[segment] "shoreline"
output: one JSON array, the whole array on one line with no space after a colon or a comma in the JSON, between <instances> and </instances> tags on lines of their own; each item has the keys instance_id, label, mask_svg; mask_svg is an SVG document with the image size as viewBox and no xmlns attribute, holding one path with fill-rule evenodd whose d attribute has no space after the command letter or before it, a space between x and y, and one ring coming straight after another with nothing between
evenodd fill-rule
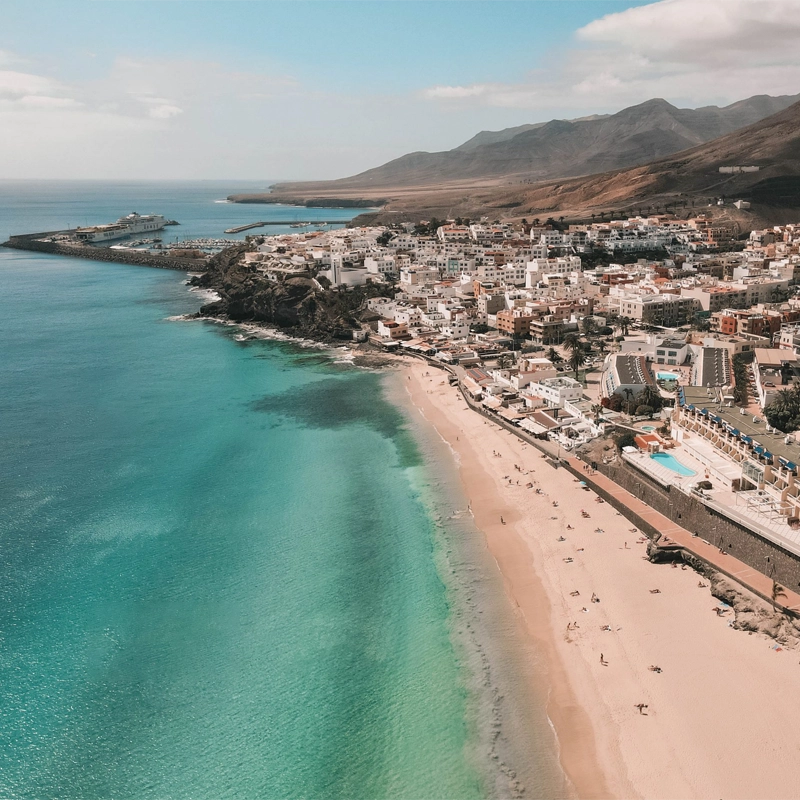
<instances>
[{"instance_id":1,"label":"shoreline","mask_svg":"<svg viewBox=\"0 0 800 800\"><path fill-rule=\"evenodd\" d=\"M434 557L451 605L450 630L454 649L463 671L468 700L468 746L479 773L486 782L486 796L503 798L546 797L550 800L575 796L558 761L556 734L546 712L542 661L520 628L518 617L506 602L502 573L470 511L452 449L409 398L406 385L405 359L397 359L393 369L387 371L383 382L386 399L401 410L408 421L409 431L423 460L424 489L422 495L435 529Z\"/></svg>"},{"instance_id":2,"label":"shoreline","mask_svg":"<svg viewBox=\"0 0 800 800\"><path fill-rule=\"evenodd\" d=\"M451 448L477 526L502 574L508 608L513 609L530 646L546 663L547 710L557 737L560 762L578 797L702 798L711 796L781 798L797 797L800 769L791 742L800 737L800 701L790 689L798 680L796 652L783 650L765 636L731 629L725 616L713 613L717 603L695 571L648 562L641 534L607 503L597 503L595 493L581 490L576 477L547 463L540 452L471 411L441 372L415 360L402 372L411 403ZM525 488L534 479L543 496ZM587 521L580 516L581 506L591 514ZM648 670L655 663L663 673Z\"/></svg>"}]
</instances>

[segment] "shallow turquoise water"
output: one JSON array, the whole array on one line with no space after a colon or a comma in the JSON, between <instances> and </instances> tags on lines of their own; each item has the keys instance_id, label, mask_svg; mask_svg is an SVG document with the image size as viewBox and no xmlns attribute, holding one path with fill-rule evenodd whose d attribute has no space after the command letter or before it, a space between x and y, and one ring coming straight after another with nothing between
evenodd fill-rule
<instances>
[{"instance_id":1,"label":"shallow turquoise water","mask_svg":"<svg viewBox=\"0 0 800 800\"><path fill-rule=\"evenodd\" d=\"M198 307L179 274L0 250L2 305L0 425L0 796L11 798L307 797L312 798L472 798L486 791L468 735L468 701L464 675L450 638L448 594L436 567L437 534L425 498L428 477L401 413L384 399L380 375L337 366L317 352L272 342L237 343L230 328L166 319Z\"/></svg>"},{"instance_id":2,"label":"shallow turquoise water","mask_svg":"<svg viewBox=\"0 0 800 800\"><path fill-rule=\"evenodd\" d=\"M470 798L501 796L564 797L568 794L542 697L536 696L540 656L521 641L495 565L471 520L449 452L422 420L391 404L386 376L339 365L320 351L277 342L236 342L234 328L172 319L200 306L178 273L0 250L0 798L316 798ZM182 236L212 236L236 221L319 217L316 210L215 204L226 193L264 188L237 184L0 183L0 239L13 232L58 229L68 220L103 222L134 209L180 218Z\"/></svg>"}]
</instances>

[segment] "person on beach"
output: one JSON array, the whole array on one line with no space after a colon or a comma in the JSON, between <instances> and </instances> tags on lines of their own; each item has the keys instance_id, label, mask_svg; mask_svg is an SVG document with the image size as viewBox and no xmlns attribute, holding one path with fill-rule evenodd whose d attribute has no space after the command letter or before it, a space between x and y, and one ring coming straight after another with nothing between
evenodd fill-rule
<instances>
[{"instance_id":1,"label":"person on beach","mask_svg":"<svg viewBox=\"0 0 800 800\"><path fill-rule=\"evenodd\" d=\"M602 652L600 655L600 664L604 666L608 666L608 662L604 659L604 655Z\"/></svg>"},{"instance_id":2,"label":"person on beach","mask_svg":"<svg viewBox=\"0 0 800 800\"><path fill-rule=\"evenodd\" d=\"M505 525L506 524L502 515L500 517L501 524Z\"/></svg>"},{"instance_id":3,"label":"person on beach","mask_svg":"<svg viewBox=\"0 0 800 800\"><path fill-rule=\"evenodd\" d=\"M643 703L639 703L634 705L634 707L638 708L640 715L646 715L644 709L647 709L649 706Z\"/></svg>"}]
</instances>

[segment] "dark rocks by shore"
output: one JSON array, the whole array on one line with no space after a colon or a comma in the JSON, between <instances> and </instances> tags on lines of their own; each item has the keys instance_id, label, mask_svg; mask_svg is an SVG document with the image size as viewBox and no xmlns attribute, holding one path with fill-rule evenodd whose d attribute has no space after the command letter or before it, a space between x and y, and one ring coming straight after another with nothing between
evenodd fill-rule
<instances>
[{"instance_id":1,"label":"dark rocks by shore","mask_svg":"<svg viewBox=\"0 0 800 800\"><path fill-rule=\"evenodd\" d=\"M369 284L344 291L321 288L320 284L312 278L294 277L278 282L267 279L254 265L245 263L242 257L251 245L244 244L228 248L210 260L202 274L191 279L193 285L214 291L221 298L202 307L197 316L226 318L232 321L274 325L292 336L330 343L343 340L352 341L354 331L362 329L362 318L367 315L366 302L370 297L385 295L392 292L387 287Z\"/></svg>"}]
</instances>

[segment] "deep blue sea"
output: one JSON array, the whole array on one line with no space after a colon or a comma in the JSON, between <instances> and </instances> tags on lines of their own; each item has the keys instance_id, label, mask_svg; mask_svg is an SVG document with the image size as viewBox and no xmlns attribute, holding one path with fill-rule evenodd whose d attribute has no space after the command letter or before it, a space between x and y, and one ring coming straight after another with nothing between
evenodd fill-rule
<instances>
[{"instance_id":1,"label":"deep blue sea","mask_svg":"<svg viewBox=\"0 0 800 800\"><path fill-rule=\"evenodd\" d=\"M327 352L276 341L239 342L232 327L173 319L200 306L181 273L0 249L0 798L452 798L461 800L505 793L478 718L500 702L480 693L491 683L453 624L464 630L464 588L452 582L462 564L448 536L472 536L458 509L458 490L440 476L405 411L389 399L386 376L340 363ZM110 221L130 211L164 214L183 223L169 235L220 236L225 227L258 219L314 219L315 210L214 203L231 192L260 190L265 184L0 182L0 240L10 234ZM535 771L542 785L557 785L547 743ZM471 591L494 591L474 576Z\"/></svg>"}]
</instances>

